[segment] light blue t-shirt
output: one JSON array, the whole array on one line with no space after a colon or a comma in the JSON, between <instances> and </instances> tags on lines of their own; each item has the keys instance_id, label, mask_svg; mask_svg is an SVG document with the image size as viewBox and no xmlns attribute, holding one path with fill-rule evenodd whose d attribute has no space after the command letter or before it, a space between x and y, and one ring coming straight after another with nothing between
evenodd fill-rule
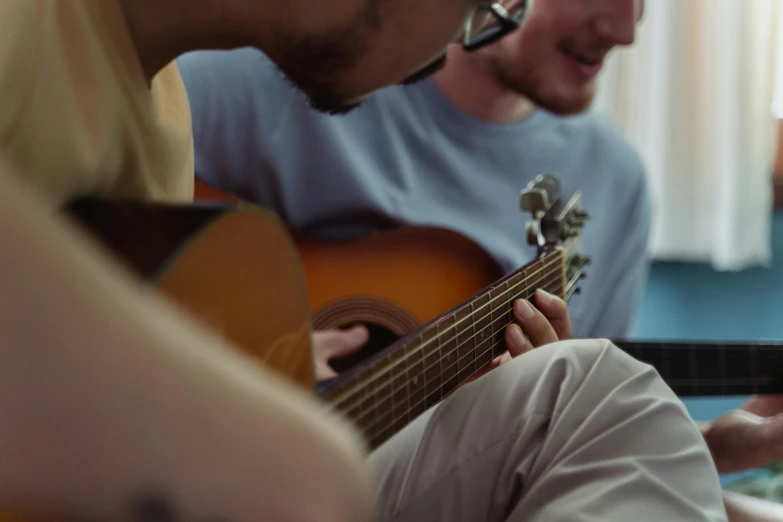
<instances>
[{"instance_id":1,"label":"light blue t-shirt","mask_svg":"<svg viewBox=\"0 0 783 522\"><path fill-rule=\"evenodd\" d=\"M583 194L582 206L592 214L582 235L583 250L594 259L579 294L569 304L575 336L619 338L629 335L646 281L648 266L647 245L650 223L650 206L643 168L638 155L609 122L593 113L559 118L540 109L522 122L508 125L487 124L453 107L431 80L407 87L390 87L371 96L362 106L346 116L327 116L310 109L300 93L290 86L275 66L261 53L253 49L189 53L177 60L192 106L197 176L206 182L272 209L294 228L328 239L350 239L390 224L435 225L456 230L484 247L508 273L531 260L536 251L526 243L525 224L529 215L519 210L519 192L536 176L545 172L558 173L565 192L580 190Z\"/></svg>"}]
</instances>

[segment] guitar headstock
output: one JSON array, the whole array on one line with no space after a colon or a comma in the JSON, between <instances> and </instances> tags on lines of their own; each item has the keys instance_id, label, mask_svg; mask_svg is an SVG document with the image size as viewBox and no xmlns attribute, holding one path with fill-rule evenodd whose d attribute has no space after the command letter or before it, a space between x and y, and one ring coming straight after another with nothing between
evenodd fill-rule
<instances>
[{"instance_id":1,"label":"guitar headstock","mask_svg":"<svg viewBox=\"0 0 783 522\"><path fill-rule=\"evenodd\" d=\"M585 277L584 268L591 260L581 252L580 236L589 214L580 207L581 193L577 192L565 200L561 194L561 184L554 174L542 174L535 179L521 192L520 199L521 210L531 213L532 217L527 223L526 231L528 243L537 247L540 256L558 248L563 250L565 258L566 281L565 294L566 299L580 292L577 282Z\"/></svg>"}]
</instances>

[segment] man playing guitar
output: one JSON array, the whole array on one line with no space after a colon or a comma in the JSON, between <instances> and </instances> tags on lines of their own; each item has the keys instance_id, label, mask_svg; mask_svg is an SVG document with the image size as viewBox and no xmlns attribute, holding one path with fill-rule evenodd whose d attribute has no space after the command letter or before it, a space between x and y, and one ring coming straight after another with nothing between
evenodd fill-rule
<instances>
[{"instance_id":1,"label":"man playing guitar","mask_svg":"<svg viewBox=\"0 0 783 522\"><path fill-rule=\"evenodd\" d=\"M1 295L0 326L1 495L3 508L13 514L123 520L372 520L521 520L726 520L716 470L702 437L677 398L650 367L637 362L606 341L565 341L519 355L423 414L366 459L354 431L314 401L239 354L231 345L143 288L54 212L68 202L86 194L154 201L187 201L192 190L192 149L187 102L173 59L191 49L255 46L264 51L319 109L339 113L357 105L365 94L436 63L466 17L491 11L503 29L464 43L471 48L514 29L519 22L486 3L467 0L357 0L284 2L217 0L5 0L0 12L0 93L0 152L7 163L0 178ZM516 306L517 319L544 319L521 302Z\"/></svg>"}]
</instances>

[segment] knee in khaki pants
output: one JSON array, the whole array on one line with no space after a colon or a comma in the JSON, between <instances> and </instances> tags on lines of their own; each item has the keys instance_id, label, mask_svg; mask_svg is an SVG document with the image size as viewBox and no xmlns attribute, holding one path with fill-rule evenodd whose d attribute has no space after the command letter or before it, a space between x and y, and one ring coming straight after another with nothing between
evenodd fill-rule
<instances>
[{"instance_id":1,"label":"knee in khaki pants","mask_svg":"<svg viewBox=\"0 0 783 522\"><path fill-rule=\"evenodd\" d=\"M371 463L380 477L382 513L384 521L450 520L461 521L486 520L532 522L556 520L600 520L607 522L678 520L709 522L726 521L717 472L701 435L682 404L652 367L637 361L606 340L573 340L540 347L503 365L452 395L436 408L426 413L371 455Z\"/></svg>"}]
</instances>

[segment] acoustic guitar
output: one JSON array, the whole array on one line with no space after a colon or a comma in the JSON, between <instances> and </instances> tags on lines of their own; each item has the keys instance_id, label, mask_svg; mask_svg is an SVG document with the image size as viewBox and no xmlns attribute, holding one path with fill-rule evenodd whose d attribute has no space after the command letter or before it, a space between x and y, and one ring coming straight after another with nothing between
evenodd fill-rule
<instances>
[{"instance_id":1,"label":"acoustic guitar","mask_svg":"<svg viewBox=\"0 0 783 522\"><path fill-rule=\"evenodd\" d=\"M579 237L587 216L580 206L580 194L563 199L555 176L540 176L521 193L521 207L532 215L527 224L527 238L540 252L533 261L489 285L319 388L314 381L310 347L300 332L310 321L310 309L302 264L292 237L274 215L258 207L217 204L172 206L119 201L83 200L68 208L72 216L155 289L213 327L264 364L309 389L346 416L363 432L372 448L378 446L474 375L505 350L503 330L512 320L512 303L518 298L531 298L540 287L567 300L575 293L588 261L579 249ZM675 391L684 395L766 393L783 391L783 357L777 347L616 343L642 361L652 363ZM462 256L470 262L468 248Z\"/></svg>"},{"instance_id":2,"label":"acoustic guitar","mask_svg":"<svg viewBox=\"0 0 783 522\"><path fill-rule=\"evenodd\" d=\"M344 358L331 361L332 366L339 372L351 367L403 337L497 281L504 275L501 268L482 247L458 232L437 227L404 226L381 231L350 241L327 241L314 239L302 231L289 230L303 267L314 330L348 327L355 324L364 324L369 330L369 340L362 350ZM195 198L197 202L248 204L243 200L196 179Z\"/></svg>"}]
</instances>

